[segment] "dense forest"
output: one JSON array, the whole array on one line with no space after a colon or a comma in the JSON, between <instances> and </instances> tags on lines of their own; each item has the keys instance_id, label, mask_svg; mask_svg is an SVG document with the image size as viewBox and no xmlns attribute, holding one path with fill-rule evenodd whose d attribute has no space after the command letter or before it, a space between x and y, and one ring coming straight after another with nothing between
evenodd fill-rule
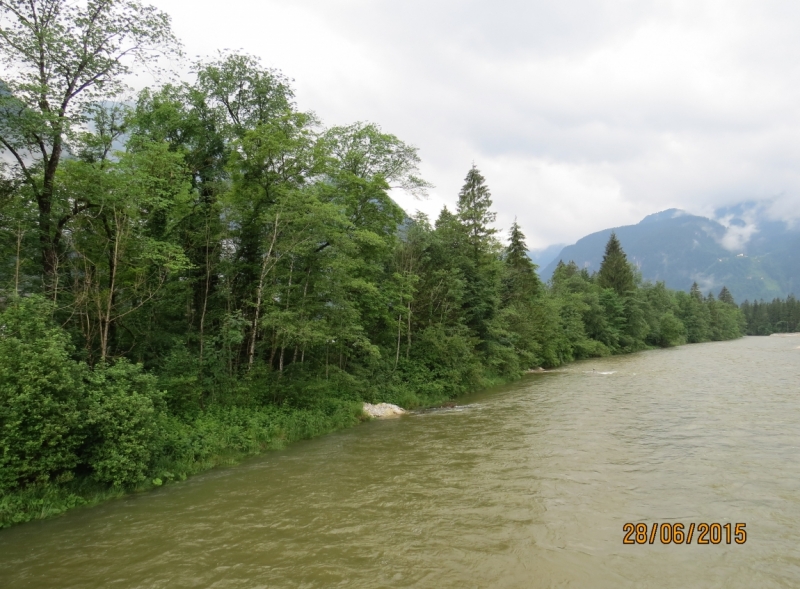
<instances>
[{"instance_id":1,"label":"dense forest","mask_svg":"<svg viewBox=\"0 0 800 589\"><path fill-rule=\"evenodd\" d=\"M423 196L429 185L418 175L418 150L372 123L328 127L296 104L289 79L250 56L228 52L195 64L193 80L147 88L133 98L122 82L132 67L180 53L166 14L134 1L0 0L0 50L6 63L0 91L0 527L127 491L157 486L234 458L357 423L363 401L387 401L410 407L436 404L471 390L516 378L532 367L555 367L574 360L741 336L745 319L725 288L717 298L694 287L688 294L643 281L612 234L599 272L591 274L572 263L559 265L548 284L540 281L517 223L504 235L495 230L490 189L477 167L469 167L454 210L443 209L436 220L402 211L389 195L399 189Z\"/></svg>"},{"instance_id":2,"label":"dense forest","mask_svg":"<svg viewBox=\"0 0 800 589\"><path fill-rule=\"evenodd\" d=\"M800 331L800 302L791 294L785 299L775 299L770 302L766 302L762 300L750 302L746 301L741 305L741 309L746 319L746 335L770 335L774 333L788 333Z\"/></svg>"}]
</instances>

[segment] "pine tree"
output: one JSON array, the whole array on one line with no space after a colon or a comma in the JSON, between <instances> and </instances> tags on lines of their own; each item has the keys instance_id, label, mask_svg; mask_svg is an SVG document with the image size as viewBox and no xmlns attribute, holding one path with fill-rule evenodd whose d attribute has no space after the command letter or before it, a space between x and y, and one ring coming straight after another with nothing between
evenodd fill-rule
<instances>
[{"instance_id":1,"label":"pine tree","mask_svg":"<svg viewBox=\"0 0 800 589\"><path fill-rule=\"evenodd\" d=\"M620 295L624 295L635 288L634 274L627 260L627 257L623 250L619 241L613 231L606 246L605 254L598 273L598 284L603 288L610 288L616 291Z\"/></svg>"},{"instance_id":2,"label":"pine tree","mask_svg":"<svg viewBox=\"0 0 800 589\"><path fill-rule=\"evenodd\" d=\"M496 214L490 210L492 203L490 190L486 184L485 179L474 164L465 177L465 182L459 194L457 213L459 219L467 230L468 238L476 259L481 251L485 251L492 237L497 231L489 226L496 220Z\"/></svg>"},{"instance_id":3,"label":"pine tree","mask_svg":"<svg viewBox=\"0 0 800 589\"><path fill-rule=\"evenodd\" d=\"M539 292L541 282L536 272L537 266L528 257L525 236L515 218L510 231L509 244L505 251L506 276L504 280L505 284L506 298L511 299L534 296Z\"/></svg>"},{"instance_id":4,"label":"pine tree","mask_svg":"<svg viewBox=\"0 0 800 589\"><path fill-rule=\"evenodd\" d=\"M525 241L525 236L515 218L510 230L509 237L509 244L506 250L506 263L512 267L531 271L535 271L537 266L529 259L527 252L527 245Z\"/></svg>"},{"instance_id":5,"label":"pine tree","mask_svg":"<svg viewBox=\"0 0 800 589\"><path fill-rule=\"evenodd\" d=\"M718 300L725 303L732 305L736 305L735 301L727 287L723 286L718 296Z\"/></svg>"}]
</instances>

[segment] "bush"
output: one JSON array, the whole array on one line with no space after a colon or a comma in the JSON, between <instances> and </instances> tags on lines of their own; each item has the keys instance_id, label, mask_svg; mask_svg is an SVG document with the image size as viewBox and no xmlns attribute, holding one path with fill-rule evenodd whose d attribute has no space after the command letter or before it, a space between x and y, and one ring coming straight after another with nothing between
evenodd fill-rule
<instances>
[{"instance_id":1,"label":"bush","mask_svg":"<svg viewBox=\"0 0 800 589\"><path fill-rule=\"evenodd\" d=\"M89 405L86 414L87 439L85 458L95 480L118 486L132 485L144 480L149 464L156 434L155 421L156 406L161 404L161 396L156 387L156 378L143 372L142 367L120 359L115 365L98 365L88 376Z\"/></svg>"},{"instance_id":2,"label":"bush","mask_svg":"<svg viewBox=\"0 0 800 589\"><path fill-rule=\"evenodd\" d=\"M0 315L0 471L0 492L31 485L66 481L73 478L76 468L90 469L93 480L118 486L135 484L143 479L150 460L154 434L154 414L161 402L154 377L144 373L140 367L123 360L113 365L100 365L93 369L71 358L72 349L67 332L52 322L50 304L42 298L32 297L13 301Z\"/></svg>"},{"instance_id":3,"label":"bush","mask_svg":"<svg viewBox=\"0 0 800 589\"><path fill-rule=\"evenodd\" d=\"M14 300L0 315L0 493L29 483L44 483L55 478L68 479L79 460L78 451L85 438L81 428L86 407L84 378L88 367L71 360L68 334L51 322L51 305L40 297Z\"/></svg>"},{"instance_id":4,"label":"bush","mask_svg":"<svg viewBox=\"0 0 800 589\"><path fill-rule=\"evenodd\" d=\"M685 344L686 340L686 328L681 320L674 316L672 312L667 312L660 318L658 344L663 347L668 347Z\"/></svg>"}]
</instances>

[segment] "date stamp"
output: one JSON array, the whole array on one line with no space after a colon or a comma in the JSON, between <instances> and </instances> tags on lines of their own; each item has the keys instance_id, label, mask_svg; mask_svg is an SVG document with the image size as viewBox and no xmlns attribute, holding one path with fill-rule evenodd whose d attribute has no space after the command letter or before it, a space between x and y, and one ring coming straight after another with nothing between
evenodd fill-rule
<instances>
[{"instance_id":1,"label":"date stamp","mask_svg":"<svg viewBox=\"0 0 800 589\"><path fill-rule=\"evenodd\" d=\"M747 541L746 523L728 523L724 524L716 523L692 523L688 524L676 523L654 523L650 525L643 523L624 523L623 528L623 544L654 544L657 540L662 544L716 544L743 544Z\"/></svg>"}]
</instances>

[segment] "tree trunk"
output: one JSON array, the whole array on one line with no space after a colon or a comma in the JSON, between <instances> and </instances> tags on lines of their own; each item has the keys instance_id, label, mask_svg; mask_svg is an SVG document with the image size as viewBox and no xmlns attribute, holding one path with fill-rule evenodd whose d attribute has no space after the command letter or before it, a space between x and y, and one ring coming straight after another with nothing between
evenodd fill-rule
<instances>
[{"instance_id":1,"label":"tree trunk","mask_svg":"<svg viewBox=\"0 0 800 589\"><path fill-rule=\"evenodd\" d=\"M408 360L410 356L411 338L411 318L412 316L411 303L410 300L408 304L407 327L407 342L406 359Z\"/></svg>"},{"instance_id":2,"label":"tree trunk","mask_svg":"<svg viewBox=\"0 0 800 589\"><path fill-rule=\"evenodd\" d=\"M400 349L401 335L401 331L402 321L401 323L402 316L400 313L398 316L398 331L396 351L396 355L394 369L396 369L399 361Z\"/></svg>"},{"instance_id":3,"label":"tree trunk","mask_svg":"<svg viewBox=\"0 0 800 589\"><path fill-rule=\"evenodd\" d=\"M277 235L280 213L276 214L272 239L267 253L263 256L257 291L257 297L254 314L249 348L248 367L248 372L252 367L254 358L256 338L258 329L258 323L263 295L264 282L267 274L274 264L268 267L268 263L271 258Z\"/></svg>"},{"instance_id":4,"label":"tree trunk","mask_svg":"<svg viewBox=\"0 0 800 589\"><path fill-rule=\"evenodd\" d=\"M199 355L201 366L202 367L204 352L204 325L207 308L210 284L210 277L209 240L208 222L206 222L206 245L205 250L206 272L206 276L203 301L200 323L200 346Z\"/></svg>"},{"instance_id":5,"label":"tree trunk","mask_svg":"<svg viewBox=\"0 0 800 589\"><path fill-rule=\"evenodd\" d=\"M16 260L15 267L15 295L19 297L19 275L21 259L20 257L21 253L21 244L24 233L21 228L21 224L19 224L17 234Z\"/></svg>"},{"instance_id":6,"label":"tree trunk","mask_svg":"<svg viewBox=\"0 0 800 589\"><path fill-rule=\"evenodd\" d=\"M101 346L101 361L105 361L108 354L108 345L110 329L112 321L112 317L117 269L119 257L119 246L120 239L119 220L115 213L115 226L113 231L114 239L114 245L112 254L109 260L109 291L108 298L104 315L102 319Z\"/></svg>"}]
</instances>

